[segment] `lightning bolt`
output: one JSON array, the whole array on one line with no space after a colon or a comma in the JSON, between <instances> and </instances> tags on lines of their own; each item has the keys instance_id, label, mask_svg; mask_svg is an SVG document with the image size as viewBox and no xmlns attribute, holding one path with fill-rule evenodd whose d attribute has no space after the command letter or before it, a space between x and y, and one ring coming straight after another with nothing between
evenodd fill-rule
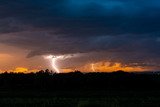
<instances>
[{"instance_id":1,"label":"lightning bolt","mask_svg":"<svg viewBox=\"0 0 160 107\"><path fill-rule=\"evenodd\" d=\"M52 66L56 73L60 73L60 72L56 64L57 59L58 58L54 57L51 59L52 63L51 61Z\"/></svg>"},{"instance_id":2,"label":"lightning bolt","mask_svg":"<svg viewBox=\"0 0 160 107\"><path fill-rule=\"evenodd\" d=\"M56 63L57 60L59 59L63 60L62 59L64 60L70 58L78 56L76 55L63 55L59 56L49 55L47 56L42 56L46 59L49 59L51 63L52 68L53 68L56 73L60 73L61 71L59 69L57 64Z\"/></svg>"},{"instance_id":3,"label":"lightning bolt","mask_svg":"<svg viewBox=\"0 0 160 107\"><path fill-rule=\"evenodd\" d=\"M54 56L52 55L48 55L50 56L46 56L43 58L48 59L51 61L51 65L53 69L54 69L56 73L60 73L60 71L57 66L56 63L57 59L61 58L59 57Z\"/></svg>"},{"instance_id":4,"label":"lightning bolt","mask_svg":"<svg viewBox=\"0 0 160 107\"><path fill-rule=\"evenodd\" d=\"M92 71L95 72L94 64L91 64Z\"/></svg>"}]
</instances>

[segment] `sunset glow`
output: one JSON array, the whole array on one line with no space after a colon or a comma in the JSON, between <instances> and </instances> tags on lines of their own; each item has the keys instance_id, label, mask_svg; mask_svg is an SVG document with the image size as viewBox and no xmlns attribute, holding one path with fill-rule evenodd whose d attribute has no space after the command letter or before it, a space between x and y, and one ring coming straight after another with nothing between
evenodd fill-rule
<instances>
[{"instance_id":1,"label":"sunset glow","mask_svg":"<svg viewBox=\"0 0 160 107\"><path fill-rule=\"evenodd\" d=\"M17 67L14 71L14 72L19 73L23 73L28 72L28 69L26 68L21 67Z\"/></svg>"},{"instance_id":2,"label":"sunset glow","mask_svg":"<svg viewBox=\"0 0 160 107\"><path fill-rule=\"evenodd\" d=\"M117 106L144 107L151 107L160 107L160 92L160 20L160 0L0 0L0 107L21 107L72 107L112 107Z\"/></svg>"},{"instance_id":3,"label":"sunset glow","mask_svg":"<svg viewBox=\"0 0 160 107\"><path fill-rule=\"evenodd\" d=\"M0 7L1 10L0 15L0 66L0 72L10 71L21 72L29 72L35 70L41 70L50 69L57 73L79 70L83 72L110 72L118 70L122 70L130 72L133 71L160 71L160 30L159 32L160 24L160 13L159 15L160 7L158 0L139 1L111 0L61 0L26 0L22 1L18 0L14 1L6 0L2 0Z\"/></svg>"},{"instance_id":4,"label":"sunset glow","mask_svg":"<svg viewBox=\"0 0 160 107\"><path fill-rule=\"evenodd\" d=\"M123 65L119 63L115 63L113 64L109 62L96 62L98 63L87 64L81 67L76 68L81 71L90 72L112 72L116 71L121 70L129 72L139 72L146 71L150 70L148 68L140 67L125 66L123 66ZM74 68L72 69L62 69L64 73L65 72L71 72L77 69Z\"/></svg>"}]
</instances>

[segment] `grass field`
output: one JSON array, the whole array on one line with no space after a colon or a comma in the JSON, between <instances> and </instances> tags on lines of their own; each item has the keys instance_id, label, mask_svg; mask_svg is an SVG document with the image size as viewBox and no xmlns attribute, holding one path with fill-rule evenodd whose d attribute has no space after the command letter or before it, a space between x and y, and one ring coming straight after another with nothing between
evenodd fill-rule
<instances>
[{"instance_id":1,"label":"grass field","mask_svg":"<svg viewBox=\"0 0 160 107\"><path fill-rule=\"evenodd\" d=\"M120 97L116 96L118 97L109 98L105 97L107 98L1 98L0 101L0 106L3 107L159 107L160 105L160 101L159 97L158 99L153 97L145 98L126 98Z\"/></svg>"},{"instance_id":2,"label":"grass field","mask_svg":"<svg viewBox=\"0 0 160 107\"><path fill-rule=\"evenodd\" d=\"M8 98L6 92L5 95L7 96L1 96L0 101L0 107L160 107L160 97L157 93L157 92L133 92L112 92L104 93L105 95L100 95L98 92L97 96L94 92L94 95L90 93L82 93L82 95L81 96L75 93L75 95L68 95L71 93L66 94L67 92L60 95L52 93L53 94L40 93L42 94L35 93L35 95L32 94L32 96L30 95L27 96L27 93L23 95L22 96L22 92L20 93L14 93L16 94L12 96L8 94L9 96ZM104 92L100 93L102 94ZM63 96L64 94L64 98Z\"/></svg>"}]
</instances>

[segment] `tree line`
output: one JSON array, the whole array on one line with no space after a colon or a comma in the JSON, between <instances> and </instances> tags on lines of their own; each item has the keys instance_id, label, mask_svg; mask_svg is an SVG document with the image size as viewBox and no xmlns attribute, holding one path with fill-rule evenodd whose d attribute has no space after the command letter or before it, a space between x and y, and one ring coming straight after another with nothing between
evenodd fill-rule
<instances>
[{"instance_id":1,"label":"tree line","mask_svg":"<svg viewBox=\"0 0 160 107\"><path fill-rule=\"evenodd\" d=\"M93 73L83 73L79 71L72 72L68 73L59 73L59 74L52 72L47 69L47 70L44 71L42 70L38 72L34 73L30 73L26 74L22 73L7 73L7 72L0 74L0 90L39 90L43 91L66 90L159 90L160 88L160 75L157 73L153 73L147 74L143 73L139 74L135 73L128 73L123 71L119 71L110 73L99 73L101 72Z\"/></svg>"}]
</instances>

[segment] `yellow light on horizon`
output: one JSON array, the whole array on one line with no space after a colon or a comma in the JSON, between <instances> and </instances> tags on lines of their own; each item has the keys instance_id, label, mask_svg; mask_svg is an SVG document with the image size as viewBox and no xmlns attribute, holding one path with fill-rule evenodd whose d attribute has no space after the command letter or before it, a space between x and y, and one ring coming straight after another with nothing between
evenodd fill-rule
<instances>
[{"instance_id":1,"label":"yellow light on horizon","mask_svg":"<svg viewBox=\"0 0 160 107\"><path fill-rule=\"evenodd\" d=\"M28 72L28 69L26 68L21 67L17 67L14 71L14 72L19 73L23 73Z\"/></svg>"},{"instance_id":2,"label":"yellow light on horizon","mask_svg":"<svg viewBox=\"0 0 160 107\"><path fill-rule=\"evenodd\" d=\"M149 69L149 68L137 66L125 66L120 63L116 62L116 63L107 62L101 61L102 62L98 62L84 65L85 66L77 67L78 71L79 70L83 72L83 71L86 72L112 72L116 71L121 70L128 72L135 72L148 71ZM74 68L73 69L74 71Z\"/></svg>"}]
</instances>

